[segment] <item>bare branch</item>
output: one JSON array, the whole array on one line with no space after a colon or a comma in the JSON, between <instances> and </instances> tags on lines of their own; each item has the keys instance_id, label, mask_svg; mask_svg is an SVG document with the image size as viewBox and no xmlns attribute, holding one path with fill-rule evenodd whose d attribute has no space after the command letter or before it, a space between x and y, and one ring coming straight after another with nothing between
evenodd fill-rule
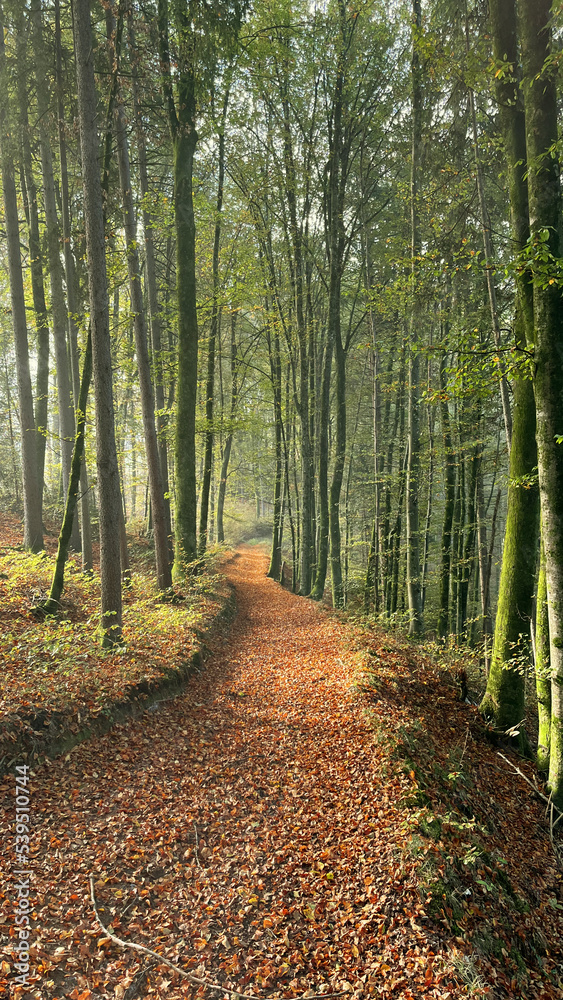
<instances>
[{"instance_id":1,"label":"bare branch","mask_svg":"<svg viewBox=\"0 0 563 1000\"><path fill-rule=\"evenodd\" d=\"M110 931L103 923L98 912L95 896L94 883L94 877L90 874L90 895L97 922L109 939L122 948L131 949L150 956L157 960L158 964L164 964L192 983L205 988L229 994L234 997L238 997L242 1000L262 1000L255 996L242 993L238 990L199 978L188 972L153 950L137 943L121 939ZM316 996L326 999L345 995L344 991L330 993L320 993ZM289 1000L299 1000L306 994L300 994Z\"/></svg>"}]
</instances>

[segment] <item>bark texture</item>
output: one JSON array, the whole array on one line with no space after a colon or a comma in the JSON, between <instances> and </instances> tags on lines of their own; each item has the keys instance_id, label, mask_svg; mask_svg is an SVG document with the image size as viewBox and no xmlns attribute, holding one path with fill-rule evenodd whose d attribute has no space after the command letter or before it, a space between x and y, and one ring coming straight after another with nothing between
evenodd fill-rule
<instances>
[{"instance_id":1,"label":"bark texture","mask_svg":"<svg viewBox=\"0 0 563 1000\"><path fill-rule=\"evenodd\" d=\"M534 386L537 420L537 440L542 532L545 558L551 669L551 721L549 783L554 802L559 807L563 807L563 447L558 442L563 433L563 314L560 289L557 282L550 283L542 261L535 256L534 250L541 247L555 263L560 255L561 196L558 164L555 148L558 139L556 69L552 60L551 7L549 0L520 0L518 8L523 70L523 89L525 101L529 207L534 286L535 365Z\"/></svg>"},{"instance_id":2,"label":"bark texture","mask_svg":"<svg viewBox=\"0 0 563 1000\"><path fill-rule=\"evenodd\" d=\"M97 108L92 45L92 30L89 0L73 0L74 40L77 73L79 121L83 184L89 295L96 411L96 440L99 506L101 599L101 628L103 645L110 647L121 641L122 629L122 605L119 531L121 504L119 477L115 440L108 292L106 265L102 193L100 175L100 152L96 120Z\"/></svg>"},{"instance_id":3,"label":"bark texture","mask_svg":"<svg viewBox=\"0 0 563 1000\"><path fill-rule=\"evenodd\" d=\"M33 551L40 551L43 547L42 508L42 485L39 481L37 462L37 437L34 414L21 257L19 221L11 142L12 133L4 101L0 106L0 151L10 286L10 294L15 347L21 441L24 515L24 547ZM0 6L0 82L6 96L7 90L3 11Z\"/></svg>"}]
</instances>

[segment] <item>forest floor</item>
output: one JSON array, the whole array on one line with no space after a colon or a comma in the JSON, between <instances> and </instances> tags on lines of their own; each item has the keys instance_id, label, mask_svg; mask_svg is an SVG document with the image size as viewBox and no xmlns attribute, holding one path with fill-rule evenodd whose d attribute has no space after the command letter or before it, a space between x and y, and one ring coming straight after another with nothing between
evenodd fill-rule
<instances>
[{"instance_id":1,"label":"forest floor","mask_svg":"<svg viewBox=\"0 0 563 1000\"><path fill-rule=\"evenodd\" d=\"M93 1000L100 998L227 996L226 988L258 998L310 996L338 992L359 998L563 997L563 884L541 801L491 744L475 708L457 701L455 688L433 662L378 630L346 623L330 610L289 593L264 576L268 561L262 549L246 546L223 566L236 591L238 612L228 638L218 636L204 671L193 677L182 694L32 770L29 791L32 820L29 878L32 909L30 986L19 988L13 975L14 915L22 882L15 859L15 776L9 773L1 784L5 806L0 827L4 851L0 920L7 938L0 967L0 993L10 998ZM90 896L91 876L99 917L112 935L157 951L187 973L220 988L206 991L146 954L120 947L97 922ZM533 781L531 766L511 758Z\"/></svg>"},{"instance_id":2,"label":"forest floor","mask_svg":"<svg viewBox=\"0 0 563 1000\"><path fill-rule=\"evenodd\" d=\"M214 572L214 559L207 560L202 572L191 578L187 586L161 596L155 590L153 554L147 539L139 536L129 539L132 585L123 589L124 645L110 652L102 650L96 634L99 621L100 591L99 575L83 575L80 555L72 552L65 568L65 584L58 616L43 616L39 610L50 589L57 543L56 532L45 534L45 550L37 555L21 550L21 522L11 514L0 514L0 625L2 668L0 695L0 776L23 754L36 757L82 740L86 731L94 733L106 730L114 719L132 713L156 697L163 697L180 684L200 661L205 637L223 611L228 613L232 595L224 580Z\"/></svg>"}]
</instances>

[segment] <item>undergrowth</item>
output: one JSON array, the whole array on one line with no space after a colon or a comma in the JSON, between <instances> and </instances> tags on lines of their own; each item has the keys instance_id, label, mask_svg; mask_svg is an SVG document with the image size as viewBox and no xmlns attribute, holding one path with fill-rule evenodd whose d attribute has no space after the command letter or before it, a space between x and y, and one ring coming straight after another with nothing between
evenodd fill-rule
<instances>
[{"instance_id":1,"label":"undergrowth","mask_svg":"<svg viewBox=\"0 0 563 1000\"><path fill-rule=\"evenodd\" d=\"M146 538L135 538L130 545L132 569L131 585L123 589L123 645L111 651L102 650L99 640L100 574L83 575L77 555L70 556L65 569L65 586L58 615L37 615L37 608L48 593L53 569L53 552L34 555L7 545L0 547L0 629L3 635L3 668L0 707L12 742L33 718L47 729L53 715L72 717L75 725L124 698L135 685L153 686L190 659L200 645L206 628L222 605L220 595L223 580L217 573L217 562L226 555L224 549L211 550L194 576L190 575L185 584L162 594L155 588L153 549Z\"/></svg>"},{"instance_id":2,"label":"undergrowth","mask_svg":"<svg viewBox=\"0 0 563 1000\"><path fill-rule=\"evenodd\" d=\"M457 647L415 646L403 634L391 634L358 618L354 622L357 641L354 650L356 685L370 718L377 747L386 746L389 771L402 774L405 842L404 851L417 862L418 892L426 911L442 934L448 933L452 942L451 962L469 997L498 996L491 984L502 973L510 995L523 997L541 982L556 990L562 985L560 972L549 966L549 934L544 926L545 911L555 914L563 902L558 876L546 899L537 885L537 859L530 873L529 842L540 839L543 864L558 869L550 846L548 827L533 796L514 787L514 777L496 754L487 727L476 709L483 683L478 653ZM468 672L469 703L460 701L458 678L461 667ZM391 704L396 717L399 710L402 722L390 730L386 722Z\"/></svg>"}]
</instances>

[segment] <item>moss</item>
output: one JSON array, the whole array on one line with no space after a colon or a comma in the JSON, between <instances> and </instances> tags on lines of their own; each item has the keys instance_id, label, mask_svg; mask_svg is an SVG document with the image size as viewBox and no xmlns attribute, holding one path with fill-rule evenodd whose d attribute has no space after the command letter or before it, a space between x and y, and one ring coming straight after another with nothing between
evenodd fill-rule
<instances>
[{"instance_id":1,"label":"moss","mask_svg":"<svg viewBox=\"0 0 563 1000\"><path fill-rule=\"evenodd\" d=\"M555 806L563 811L563 723L552 713L550 739L551 745L548 786L552 796Z\"/></svg>"},{"instance_id":2,"label":"moss","mask_svg":"<svg viewBox=\"0 0 563 1000\"><path fill-rule=\"evenodd\" d=\"M414 793L407 795L401 800L403 804L409 808L418 809L431 805L431 798L421 789L417 789Z\"/></svg>"},{"instance_id":3,"label":"moss","mask_svg":"<svg viewBox=\"0 0 563 1000\"><path fill-rule=\"evenodd\" d=\"M441 838L442 828L442 821L431 813L429 814L419 816L418 821L418 825L423 835L434 840L438 840Z\"/></svg>"}]
</instances>

